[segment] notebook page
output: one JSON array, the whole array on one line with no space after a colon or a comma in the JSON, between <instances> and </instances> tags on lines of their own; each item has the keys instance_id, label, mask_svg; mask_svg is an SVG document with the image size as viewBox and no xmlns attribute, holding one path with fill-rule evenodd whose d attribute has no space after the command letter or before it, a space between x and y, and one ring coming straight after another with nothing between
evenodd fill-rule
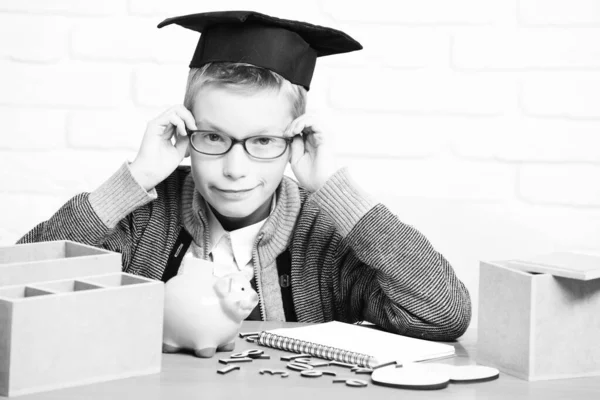
<instances>
[{"instance_id":1,"label":"notebook page","mask_svg":"<svg viewBox=\"0 0 600 400\"><path fill-rule=\"evenodd\" d=\"M454 347L450 345L402 336L369 328L335 321L302 327L273 329L267 332L291 338L369 355L375 357L379 363L391 361L407 362L412 361L419 361L453 355L455 351Z\"/></svg>"}]
</instances>

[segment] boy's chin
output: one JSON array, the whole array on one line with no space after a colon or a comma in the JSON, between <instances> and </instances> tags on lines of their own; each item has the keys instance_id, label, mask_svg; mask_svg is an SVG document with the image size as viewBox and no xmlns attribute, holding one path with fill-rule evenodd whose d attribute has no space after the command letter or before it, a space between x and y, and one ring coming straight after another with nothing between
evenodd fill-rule
<instances>
[{"instance_id":1,"label":"boy's chin","mask_svg":"<svg viewBox=\"0 0 600 400\"><path fill-rule=\"evenodd\" d=\"M216 207L213 204L213 208L217 211L217 213L223 217L234 220L246 218L250 216L255 212L258 207L241 207L239 206L223 207L220 205Z\"/></svg>"},{"instance_id":2,"label":"boy's chin","mask_svg":"<svg viewBox=\"0 0 600 400\"><path fill-rule=\"evenodd\" d=\"M247 212L230 212L226 211L220 212L222 211L217 210L221 216L231 220L238 220L243 219L249 217L252 213L251 211Z\"/></svg>"}]
</instances>

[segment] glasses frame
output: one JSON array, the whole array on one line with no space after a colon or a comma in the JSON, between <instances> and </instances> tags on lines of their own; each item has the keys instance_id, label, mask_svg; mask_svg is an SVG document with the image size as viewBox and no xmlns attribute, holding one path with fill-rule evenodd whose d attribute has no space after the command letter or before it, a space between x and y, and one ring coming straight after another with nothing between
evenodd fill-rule
<instances>
[{"instance_id":1,"label":"glasses frame","mask_svg":"<svg viewBox=\"0 0 600 400\"><path fill-rule=\"evenodd\" d=\"M242 144L244 151L250 156L256 159L263 160L269 160L278 158L282 156L287 150L290 144L293 140L293 137L281 137L277 136L261 135L251 136L244 139L239 140L229 136L227 136L231 141L231 145L226 151L217 154L213 153L207 153L199 150L194 146L192 138L195 134L200 133L213 133L217 134L222 135L221 133L216 131L210 130L192 130L186 129L189 139L191 147L197 152L201 154L218 156L226 154L232 149L234 145L238 143ZM264 138L268 138L285 139L286 145L282 152L278 156L266 158L262 157L258 157L251 154L248 150L246 146L246 141L253 139L259 137Z\"/></svg>"}]
</instances>

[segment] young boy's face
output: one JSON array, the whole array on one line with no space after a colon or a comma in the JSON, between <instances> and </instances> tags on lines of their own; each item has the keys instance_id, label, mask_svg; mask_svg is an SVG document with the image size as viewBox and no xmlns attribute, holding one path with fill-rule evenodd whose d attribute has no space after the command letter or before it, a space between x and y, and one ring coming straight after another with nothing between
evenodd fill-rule
<instances>
[{"instance_id":1,"label":"young boy's face","mask_svg":"<svg viewBox=\"0 0 600 400\"><path fill-rule=\"evenodd\" d=\"M190 148L192 171L196 188L208 203L222 216L232 218L246 218L268 202L281 181L290 153L289 146L284 154L275 159L263 160L254 158L247 153L241 144L236 144L224 155L207 155L199 153ZM286 95L274 90L243 91L210 85L201 88L196 96L192 112L199 130L208 130L240 140L252 136L263 135L283 137L286 129L293 119L290 100Z\"/></svg>"}]
</instances>

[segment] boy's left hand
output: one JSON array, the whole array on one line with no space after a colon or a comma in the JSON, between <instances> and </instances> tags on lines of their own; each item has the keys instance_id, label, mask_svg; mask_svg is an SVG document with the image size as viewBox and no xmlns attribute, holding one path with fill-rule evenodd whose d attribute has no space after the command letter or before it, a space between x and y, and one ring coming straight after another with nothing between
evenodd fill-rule
<instances>
[{"instance_id":1,"label":"boy's left hand","mask_svg":"<svg viewBox=\"0 0 600 400\"><path fill-rule=\"evenodd\" d=\"M325 183L337 170L335 159L331 146L331 142L316 121L314 116L304 114L293 121L289 126L286 132L286 136L290 137L294 137L291 147L291 155L290 162L293 172L301 185L312 193L321 188Z\"/></svg>"}]
</instances>

